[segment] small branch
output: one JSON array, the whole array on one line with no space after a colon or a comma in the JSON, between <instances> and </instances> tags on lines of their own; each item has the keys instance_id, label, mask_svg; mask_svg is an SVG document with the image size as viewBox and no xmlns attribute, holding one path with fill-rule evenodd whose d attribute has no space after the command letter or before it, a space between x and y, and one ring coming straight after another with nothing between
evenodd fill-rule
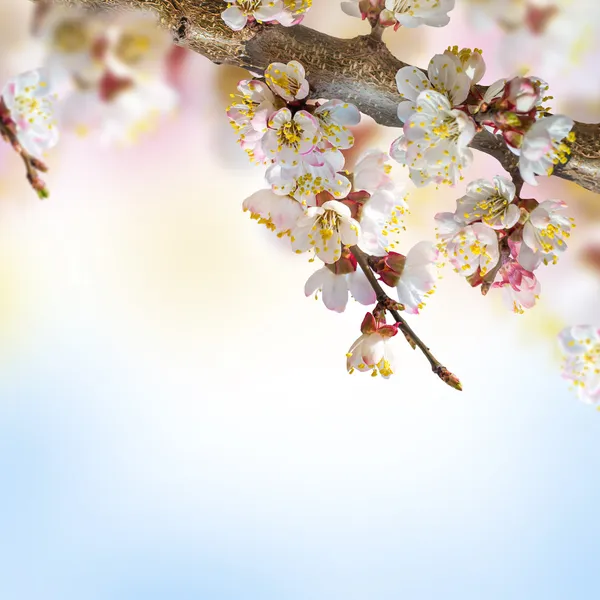
<instances>
[{"instance_id":1,"label":"small branch","mask_svg":"<svg viewBox=\"0 0 600 600\"><path fill-rule=\"evenodd\" d=\"M455 389L462 391L462 386L459 380L433 356L430 350L418 336L393 306L399 305L389 297L381 286L376 277L368 262L368 255L357 246L352 246L350 250L364 273L376 294L378 303L382 304L398 324L399 328L403 333L413 348L418 347L429 361L433 372L441 378L446 383Z\"/></svg>"},{"instance_id":2,"label":"small branch","mask_svg":"<svg viewBox=\"0 0 600 600\"><path fill-rule=\"evenodd\" d=\"M0 97L0 137L10 144L15 151L20 155L25 166L27 179L32 187L37 193L39 198L43 199L49 196L48 190L44 182L39 176L39 172L47 172L47 166L41 161L34 157L24 150L18 140L14 123L10 118L8 110Z\"/></svg>"}]
</instances>

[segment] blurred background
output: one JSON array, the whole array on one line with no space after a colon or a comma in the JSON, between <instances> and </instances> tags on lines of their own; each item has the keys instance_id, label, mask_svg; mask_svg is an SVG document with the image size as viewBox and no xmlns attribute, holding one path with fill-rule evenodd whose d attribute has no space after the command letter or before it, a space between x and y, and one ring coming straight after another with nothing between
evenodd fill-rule
<instances>
[{"instance_id":1,"label":"blurred background","mask_svg":"<svg viewBox=\"0 0 600 600\"><path fill-rule=\"evenodd\" d=\"M356 337L365 308L352 302L341 316L303 294L304 281L315 268L242 212L241 201L263 185L263 169L249 165L223 112L244 70L214 66L202 57L172 50L153 32L146 79L173 92L156 95L156 106L146 107L143 121L98 109L85 113L86 100L69 108L60 145L48 155L50 198L40 202L27 184L17 155L0 143L0 599L5 600L297 600L507 600L589 600L598 599L600 414L578 400L562 379L555 336L565 324L600 323L600 198L554 177L527 191L540 200L559 197L567 202L578 224L568 251L556 266L540 270L542 301L523 316L510 313L495 290L483 298L447 267L425 311L410 321L437 357L463 380L463 394L450 389L433 376L424 357L397 340L403 369L389 381L345 373L345 352ZM554 110L584 121L600 121L596 0L541 2L535 26L515 8L527 3L458 1L448 28L387 31L384 38L398 57L420 66L450 45L482 48L489 69L483 84L526 70L550 82ZM52 60L58 18L51 14L32 36L33 10L26 0L0 2L0 80ZM434 239L434 213L452 209L467 182L454 189L410 189L406 250L419 239ZM316 0L304 24L342 37L368 32L368 25L343 14L336 0ZM398 130L378 128L366 117L358 135L361 145L387 149ZM493 159L478 154L467 179L502 173ZM60 43L79 43L67 28ZM399 165L393 169L399 183L408 180Z\"/></svg>"}]
</instances>

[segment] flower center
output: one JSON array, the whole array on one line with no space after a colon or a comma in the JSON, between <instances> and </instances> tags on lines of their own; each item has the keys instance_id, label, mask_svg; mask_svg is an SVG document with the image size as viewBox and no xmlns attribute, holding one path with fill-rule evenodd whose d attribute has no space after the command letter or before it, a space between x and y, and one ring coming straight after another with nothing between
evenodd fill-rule
<instances>
[{"instance_id":1,"label":"flower center","mask_svg":"<svg viewBox=\"0 0 600 600\"><path fill-rule=\"evenodd\" d=\"M496 193L488 198L479 201L475 206L472 216L482 219L486 224L492 223L495 219L506 211L509 205L509 200L497 193Z\"/></svg>"},{"instance_id":2,"label":"flower center","mask_svg":"<svg viewBox=\"0 0 600 600\"><path fill-rule=\"evenodd\" d=\"M21 119L30 125L40 121L47 122L48 129L52 129L54 125L52 114L52 103L47 97L37 98L30 95L39 87L46 87L47 83L41 81L38 85L26 87L23 92L15 97L15 107Z\"/></svg>"},{"instance_id":3,"label":"flower center","mask_svg":"<svg viewBox=\"0 0 600 600\"><path fill-rule=\"evenodd\" d=\"M285 9L295 15L301 14L307 11L311 8L312 4L312 0L284 0Z\"/></svg>"},{"instance_id":4,"label":"flower center","mask_svg":"<svg viewBox=\"0 0 600 600\"><path fill-rule=\"evenodd\" d=\"M247 15L251 14L259 8L263 0L237 0L237 3L241 10Z\"/></svg>"},{"instance_id":5,"label":"flower center","mask_svg":"<svg viewBox=\"0 0 600 600\"><path fill-rule=\"evenodd\" d=\"M413 0L396 0L394 7L392 10L395 14L406 13L412 16L414 14L413 7ZM436 1L434 7L440 3Z\"/></svg>"},{"instance_id":6,"label":"flower center","mask_svg":"<svg viewBox=\"0 0 600 600\"><path fill-rule=\"evenodd\" d=\"M294 121L288 121L278 131L278 144L280 148L285 146L293 148L297 150L302 137L303 129Z\"/></svg>"},{"instance_id":7,"label":"flower center","mask_svg":"<svg viewBox=\"0 0 600 600\"><path fill-rule=\"evenodd\" d=\"M460 135L460 131L457 120L451 116L444 119L440 125L433 127L432 132L437 136L442 139L448 139L452 141L457 141Z\"/></svg>"},{"instance_id":8,"label":"flower center","mask_svg":"<svg viewBox=\"0 0 600 600\"><path fill-rule=\"evenodd\" d=\"M324 244L333 237L334 234L339 230L339 226L341 219L338 213L332 210L327 210L321 215L320 215L317 221L317 226L319 229L319 233Z\"/></svg>"}]
</instances>

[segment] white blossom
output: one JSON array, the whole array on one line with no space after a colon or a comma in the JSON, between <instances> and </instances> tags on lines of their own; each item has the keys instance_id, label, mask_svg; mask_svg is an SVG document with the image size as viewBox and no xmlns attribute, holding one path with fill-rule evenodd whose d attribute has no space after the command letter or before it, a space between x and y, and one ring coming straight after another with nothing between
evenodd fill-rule
<instances>
[{"instance_id":1,"label":"white blossom","mask_svg":"<svg viewBox=\"0 0 600 600\"><path fill-rule=\"evenodd\" d=\"M243 211L250 211L251 218L264 225L269 229L280 235L288 234L295 225L300 217L304 215L304 207L296 200L288 196L281 196L276 194L269 189L265 189L254 193L243 202Z\"/></svg>"},{"instance_id":2,"label":"white blossom","mask_svg":"<svg viewBox=\"0 0 600 600\"><path fill-rule=\"evenodd\" d=\"M571 142L576 139L571 131L574 124L574 120L562 115L554 115L537 120L525 135L520 150L519 170L523 180L531 185L537 185L535 175L548 176L552 174L556 165L567 162L571 150L564 140Z\"/></svg>"},{"instance_id":3,"label":"white blossom","mask_svg":"<svg viewBox=\"0 0 600 600\"><path fill-rule=\"evenodd\" d=\"M381 188L376 190L361 208L360 222L362 235L359 244L362 250L374 256L382 256L397 249L400 235L404 229L402 222L403 217L408 211L408 206L400 190Z\"/></svg>"},{"instance_id":4,"label":"white blossom","mask_svg":"<svg viewBox=\"0 0 600 600\"><path fill-rule=\"evenodd\" d=\"M434 181L454 185L462 175L460 171L472 162L472 153L468 146L475 134L475 125L472 119L463 112L452 108L447 97L435 91L428 90L420 93L416 101L415 111L407 120L404 126L404 134L392 146L390 153L393 159L410 167L410 177L416 185L422 186Z\"/></svg>"},{"instance_id":5,"label":"white blossom","mask_svg":"<svg viewBox=\"0 0 600 600\"><path fill-rule=\"evenodd\" d=\"M391 340L398 333L398 326L378 323L371 313L367 313L361 327L362 334L352 345L346 355L347 359L347 371L352 374L356 370L363 372L371 371L372 377L380 374L386 379L397 371L398 364L393 352Z\"/></svg>"},{"instance_id":6,"label":"white blossom","mask_svg":"<svg viewBox=\"0 0 600 600\"><path fill-rule=\"evenodd\" d=\"M292 196L306 205L311 206L315 204L317 194L325 191L330 193L337 199L343 198L351 191L351 182L340 172L344 166L344 157L340 151L332 148L324 149L315 148L310 154L303 156L301 161L295 166L283 168L281 164L275 164L269 167L266 172L266 179L276 194Z\"/></svg>"},{"instance_id":7,"label":"white blossom","mask_svg":"<svg viewBox=\"0 0 600 600\"><path fill-rule=\"evenodd\" d=\"M325 103L317 108L314 112L314 116L318 119L319 125L319 129L322 139L330 143L334 148L345 149L351 148L354 144L355 139L348 127L358 125L361 119L361 115L357 108L353 105L343 101L334 99Z\"/></svg>"},{"instance_id":8,"label":"white blossom","mask_svg":"<svg viewBox=\"0 0 600 600\"><path fill-rule=\"evenodd\" d=\"M393 13L398 24L410 28L426 25L437 27L441 27L447 25L451 19L447 13L454 9L455 0L385 0L385 8Z\"/></svg>"},{"instance_id":9,"label":"white blossom","mask_svg":"<svg viewBox=\"0 0 600 600\"><path fill-rule=\"evenodd\" d=\"M515 184L511 180L498 176L494 176L493 183L483 179L475 180L467 186L466 195L459 199L457 203L457 212L466 224L477 221L481 221L494 229L510 229L518 222L521 213L517 205L513 203L516 191Z\"/></svg>"},{"instance_id":10,"label":"white blossom","mask_svg":"<svg viewBox=\"0 0 600 600\"><path fill-rule=\"evenodd\" d=\"M37 69L20 74L7 82L1 94L2 98L11 118L15 124L18 141L25 151L37 158L41 158L44 152L56 145L60 136L54 114L55 103L58 98L58 94L47 70L43 69Z\"/></svg>"},{"instance_id":11,"label":"white blossom","mask_svg":"<svg viewBox=\"0 0 600 600\"><path fill-rule=\"evenodd\" d=\"M565 202L557 200L548 200L539 204L531 213L523 229L523 242L519 256L519 261L526 269L533 270L542 262L556 262L558 255L567 249L567 243L573 224L573 219L566 216L562 213L567 207Z\"/></svg>"},{"instance_id":12,"label":"white blossom","mask_svg":"<svg viewBox=\"0 0 600 600\"><path fill-rule=\"evenodd\" d=\"M498 271L497 278L492 287L497 288L502 288L507 306L516 314L523 314L525 309L531 308L535 305L540 293L541 287L539 282L533 273L523 268L518 262L510 261L503 265Z\"/></svg>"},{"instance_id":13,"label":"white blossom","mask_svg":"<svg viewBox=\"0 0 600 600\"><path fill-rule=\"evenodd\" d=\"M458 273L466 277L473 275L479 270L481 277L485 276L498 262L500 256L497 233L494 229L482 223L474 223L463 228L446 243L446 250L448 258Z\"/></svg>"},{"instance_id":14,"label":"white blossom","mask_svg":"<svg viewBox=\"0 0 600 600\"><path fill-rule=\"evenodd\" d=\"M437 269L437 264L439 256L439 250L432 243L424 241L416 244L407 254L405 264L396 287L399 301L405 306L405 310L410 314L417 314L424 306L425 299L435 291L435 284L438 278Z\"/></svg>"},{"instance_id":15,"label":"white blossom","mask_svg":"<svg viewBox=\"0 0 600 600\"><path fill-rule=\"evenodd\" d=\"M304 216L299 218L296 225L291 234L292 249L298 253L313 249L317 257L327 264L335 263L341 256L342 244L346 246L352 246L357 244L360 236L360 227L357 221L351 217L350 209L338 200L327 201L320 207L309 207Z\"/></svg>"},{"instance_id":16,"label":"white blossom","mask_svg":"<svg viewBox=\"0 0 600 600\"><path fill-rule=\"evenodd\" d=\"M305 71L303 66L297 61L292 61L287 64L281 63L271 63L265 71L265 79L270 88L278 95L286 101L291 102L304 99L308 96L309 90L309 84L305 77Z\"/></svg>"},{"instance_id":17,"label":"white blossom","mask_svg":"<svg viewBox=\"0 0 600 600\"><path fill-rule=\"evenodd\" d=\"M283 26L288 27L296 25L300 23L312 5L312 0L283 0L283 11L278 15L277 20Z\"/></svg>"},{"instance_id":18,"label":"white blossom","mask_svg":"<svg viewBox=\"0 0 600 600\"><path fill-rule=\"evenodd\" d=\"M283 4L282 0L224 0L229 6L221 15L226 24L235 31L239 31L245 27L250 18L259 22L267 22L276 20L283 9Z\"/></svg>"},{"instance_id":19,"label":"white blossom","mask_svg":"<svg viewBox=\"0 0 600 600\"><path fill-rule=\"evenodd\" d=\"M580 400L590 404L600 404L600 328L589 325L568 327L559 334L559 342L564 354L563 377L574 384Z\"/></svg>"},{"instance_id":20,"label":"white blossom","mask_svg":"<svg viewBox=\"0 0 600 600\"><path fill-rule=\"evenodd\" d=\"M319 290L322 292L322 299L327 309L337 312L343 312L347 305L349 292L360 304L369 305L376 303L376 294L364 273L359 267L349 273L335 274L328 266L324 266L312 274L306 282L304 291L306 296L310 296Z\"/></svg>"},{"instance_id":21,"label":"white blossom","mask_svg":"<svg viewBox=\"0 0 600 600\"><path fill-rule=\"evenodd\" d=\"M390 175L392 167L389 163L389 154L375 149L371 149L364 153L356 163L353 172L353 176L354 190L363 190L369 192L374 192L379 189L394 189L394 184Z\"/></svg>"},{"instance_id":22,"label":"white blossom","mask_svg":"<svg viewBox=\"0 0 600 600\"><path fill-rule=\"evenodd\" d=\"M271 116L268 122L268 129L262 141L262 146L267 156L275 162L284 166L297 167L303 156L311 152L320 140L319 129L319 124L316 118L306 111L300 110L294 114L287 108L282 108Z\"/></svg>"}]
</instances>

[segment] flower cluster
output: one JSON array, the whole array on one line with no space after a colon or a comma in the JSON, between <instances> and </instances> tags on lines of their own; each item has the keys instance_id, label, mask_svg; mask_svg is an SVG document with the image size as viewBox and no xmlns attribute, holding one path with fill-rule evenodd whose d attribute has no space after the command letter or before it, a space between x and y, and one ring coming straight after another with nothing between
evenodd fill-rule
<instances>
[{"instance_id":1,"label":"flower cluster","mask_svg":"<svg viewBox=\"0 0 600 600\"><path fill-rule=\"evenodd\" d=\"M571 131L574 124L573 120L563 115L550 115L548 108L542 105L553 97L545 95L549 86L541 80L533 77L516 77L509 80L500 80L491 85L482 97L478 93L479 102L469 108L479 123L495 134L501 134L509 149L520 157L519 164L520 174L524 181L532 185L537 185L536 175L547 176L551 175L557 165L566 163L571 153L570 145L575 141L575 134Z\"/></svg>"},{"instance_id":2,"label":"flower cluster","mask_svg":"<svg viewBox=\"0 0 600 600\"><path fill-rule=\"evenodd\" d=\"M284 196L289 195L307 205L314 205L317 194L325 191L338 199L346 196L351 187L350 181L342 173L345 161L341 151L354 145L354 136L349 128L360 123L360 113L354 105L335 99L320 105L307 102L309 86L304 69L300 63L293 61L287 64L271 63L265 73L265 80L244 80L238 84L239 96L233 96L234 101L227 113L232 126L238 135L238 141L252 160L269 166L266 177L274 193Z\"/></svg>"},{"instance_id":3,"label":"flower cluster","mask_svg":"<svg viewBox=\"0 0 600 600\"><path fill-rule=\"evenodd\" d=\"M46 64L48 70L69 84L70 92L61 103L57 116L61 128L70 129L82 135L94 130L105 143L134 141L139 134L151 128L159 116L171 112L177 104L177 95L169 79L169 70L174 49L169 35L158 29L154 18L144 14L129 14L111 15L80 13L76 11L54 8L45 16L40 33L47 49Z\"/></svg>"},{"instance_id":4,"label":"flower cluster","mask_svg":"<svg viewBox=\"0 0 600 600\"><path fill-rule=\"evenodd\" d=\"M439 213L436 217L440 246L457 272L467 278L472 287L480 286L484 295L492 288L502 288L511 309L517 313L523 313L525 308L533 308L540 293L540 285L533 272L541 265L555 263L561 253L565 251L573 224L573 220L564 216L565 203L557 200L548 200L540 203L532 199L523 199L517 196L515 185L510 180L497 176L493 181L477 180L467 186L466 195L459 199L455 213Z\"/></svg>"},{"instance_id":5,"label":"flower cluster","mask_svg":"<svg viewBox=\"0 0 600 600\"><path fill-rule=\"evenodd\" d=\"M21 157L25 166L27 179L40 198L48 198L49 192L39 174L47 170L45 163L41 160L45 152L56 145L60 136L54 115L55 104L59 97L59 89L55 81L44 68L26 72L8 81L0 93L0 138L7 142Z\"/></svg>"},{"instance_id":6,"label":"flower cluster","mask_svg":"<svg viewBox=\"0 0 600 600\"><path fill-rule=\"evenodd\" d=\"M235 31L241 30L249 23L256 22L260 23L264 22L277 23L287 27L299 24L312 5L312 0L223 0L228 4L228 8L223 11L221 15L228 27Z\"/></svg>"},{"instance_id":7,"label":"flower cluster","mask_svg":"<svg viewBox=\"0 0 600 600\"><path fill-rule=\"evenodd\" d=\"M448 13L454 8L455 0L352 0L341 2L341 8L347 15L369 20L372 26L379 24L384 27L393 26L396 30L401 26L412 28L424 25L439 27L447 25L450 20Z\"/></svg>"},{"instance_id":8,"label":"flower cluster","mask_svg":"<svg viewBox=\"0 0 600 600\"><path fill-rule=\"evenodd\" d=\"M472 162L472 154L469 145L476 133L484 127L495 134L501 134L509 149L520 157L519 166L523 180L536 186L536 175L551 175L556 165L567 163L571 150L569 144L575 141L572 119L561 115L550 115L543 103L552 98L545 95L548 85L536 78L517 77L507 81L503 79L495 82L482 94L476 86L485 74L485 65L480 50L459 49L455 46L433 57L426 73L414 67L404 67L397 72L396 82L402 100L398 107L398 118L404 123L403 134L393 144L390 152L395 160L409 167L411 180L419 187L432 183L455 185L462 177L462 170Z\"/></svg>"},{"instance_id":9,"label":"flower cluster","mask_svg":"<svg viewBox=\"0 0 600 600\"><path fill-rule=\"evenodd\" d=\"M568 327L559 334L559 343L564 354L563 377L573 383L580 399L586 403L600 405L600 328L589 325Z\"/></svg>"},{"instance_id":10,"label":"flower cluster","mask_svg":"<svg viewBox=\"0 0 600 600\"><path fill-rule=\"evenodd\" d=\"M430 183L454 185L462 176L462 170L472 163L472 152L468 147L476 132L476 125L465 104L471 89L485 74L485 65L480 51L460 50L455 46L432 58L426 74L415 67L405 67L399 70L396 77L397 86L402 100L398 108L398 117L404 123L403 135L393 143L390 153L395 160L409 167L411 180L418 186L424 186Z\"/></svg>"}]
</instances>

